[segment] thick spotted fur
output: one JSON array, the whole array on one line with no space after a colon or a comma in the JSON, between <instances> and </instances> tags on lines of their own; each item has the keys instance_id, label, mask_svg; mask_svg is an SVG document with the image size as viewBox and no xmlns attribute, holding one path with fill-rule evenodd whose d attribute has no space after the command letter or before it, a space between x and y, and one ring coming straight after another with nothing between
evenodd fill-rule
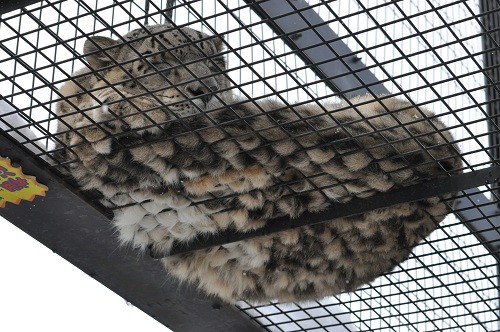
<instances>
[{"instance_id":1,"label":"thick spotted fur","mask_svg":"<svg viewBox=\"0 0 500 332\"><path fill-rule=\"evenodd\" d=\"M158 25L132 31L118 40L101 37L90 38L84 46L89 67L79 70L60 88L64 99L57 103L58 137L62 143L59 155L66 160L72 176L83 189L100 194L102 203L114 211L114 223L121 242L143 250L150 246L154 251L168 253L174 240L183 241L229 228L242 231L260 228L280 216L299 217L304 211L321 212L333 202L348 203L353 197L364 198L429 179L446 176L451 171L460 169L461 163L450 133L432 113L399 99L362 97L341 103L286 105L270 100L249 101L236 97L227 76L221 40L190 29ZM408 257L413 247L433 231L448 212L442 200L447 195L399 205L321 224L283 231L275 234L165 258L161 260L169 273L227 301L276 299L282 301L309 300L352 290L391 270Z\"/></svg>"}]
</instances>

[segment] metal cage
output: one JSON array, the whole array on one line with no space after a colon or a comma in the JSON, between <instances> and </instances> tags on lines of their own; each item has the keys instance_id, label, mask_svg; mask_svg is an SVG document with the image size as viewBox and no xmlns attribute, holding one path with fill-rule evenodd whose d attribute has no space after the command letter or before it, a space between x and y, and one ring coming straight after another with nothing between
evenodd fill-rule
<instances>
[{"instance_id":1,"label":"metal cage","mask_svg":"<svg viewBox=\"0 0 500 332\"><path fill-rule=\"evenodd\" d=\"M160 322L175 331L493 331L499 330L498 262L499 228L498 180L500 176L499 117L500 2L493 0L443 2L435 0L416 1L230 0L133 1L65 0L1 2L0 39L0 154L49 187L46 197L0 209L1 215ZM449 177L346 203L341 210L335 205L323 213L305 215L293 220L282 218L270 227L243 234L228 232L201 238L189 244L175 246L172 254L218 245L306 224L316 223L451 192L459 192L452 212L432 235L415 248L409 259L387 274L353 292L308 303L275 303L255 304L242 301L231 307L172 280L165 284L162 270L151 257L136 258L136 253L118 249L108 222L113 210L99 204L97 198L81 191L65 173L66 164L55 158L53 153L71 146L60 146L54 133L57 119L53 101L61 99L58 89L76 68L85 66L81 52L85 38L94 34L118 36L142 25L167 22L224 37L229 66L227 72L239 94L249 99L276 98L289 105L345 99L364 94L401 96L417 105L432 109L451 130L460 149L464 167L461 174L450 172Z\"/></svg>"}]
</instances>

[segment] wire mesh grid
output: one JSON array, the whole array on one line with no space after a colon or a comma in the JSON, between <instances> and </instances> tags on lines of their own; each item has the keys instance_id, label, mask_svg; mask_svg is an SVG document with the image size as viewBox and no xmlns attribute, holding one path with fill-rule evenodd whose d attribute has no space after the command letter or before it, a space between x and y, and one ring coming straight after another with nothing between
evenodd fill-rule
<instances>
[{"instance_id":1,"label":"wire mesh grid","mask_svg":"<svg viewBox=\"0 0 500 332\"><path fill-rule=\"evenodd\" d=\"M352 52L338 58L346 66L350 61L363 63L380 81L363 87L369 90L382 82L392 96L403 96L413 104L431 109L451 130L460 149L464 168L451 170L450 174L475 171L489 167L497 161L498 117L491 108L496 90L495 63L484 63L485 54L495 59L498 46L498 27L488 25L484 18L498 15L498 3L493 1L482 4L468 1L441 2L437 1L354 1L308 1L297 13L304 14L313 9L325 23ZM498 329L498 265L495 238L497 238L498 200L494 183L485 183L474 190L464 190L458 193L459 204L453 206L455 214L449 215L434 233L415 248L409 259L387 274L353 292L306 303L270 303L258 304L241 301L236 306L269 331L431 331L436 330L493 331ZM24 9L2 15L0 35L1 88L2 96L0 128L61 175L72 161L56 159L52 152L72 149L62 144L54 134L57 117L53 103L62 98L57 89L78 68L86 66L81 51L87 37L94 34L117 37L143 25L169 22L166 1L44 1ZM322 63L311 64L303 60L305 50L292 49L289 43L307 31L277 33L255 12L254 3L249 1L177 1L172 8L172 20L178 26L188 26L212 35L224 35L228 65L225 71L232 83L231 92L253 101L273 97L290 107L315 101L320 107L325 100L339 101L350 93L349 89L334 91L330 82L342 80L347 74L324 78L313 69ZM478 220L486 221L486 227L475 233L465 225ZM289 5L296 9L299 1L290 1ZM322 190L314 183L313 190ZM277 19L287 19L287 13Z\"/></svg>"}]
</instances>

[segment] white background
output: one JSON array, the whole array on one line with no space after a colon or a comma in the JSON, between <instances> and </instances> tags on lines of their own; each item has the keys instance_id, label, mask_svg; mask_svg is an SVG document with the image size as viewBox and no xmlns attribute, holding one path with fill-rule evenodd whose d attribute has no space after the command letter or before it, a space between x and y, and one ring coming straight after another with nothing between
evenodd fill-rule
<instances>
[{"instance_id":1,"label":"white background","mask_svg":"<svg viewBox=\"0 0 500 332\"><path fill-rule=\"evenodd\" d=\"M96 281L6 220L0 217L0 250L1 254L0 283L0 332L33 331L43 332L48 331L54 332L65 331L77 332L82 331L115 331L126 332L130 331L165 332L171 331L132 305L127 305L126 301Z\"/></svg>"}]
</instances>

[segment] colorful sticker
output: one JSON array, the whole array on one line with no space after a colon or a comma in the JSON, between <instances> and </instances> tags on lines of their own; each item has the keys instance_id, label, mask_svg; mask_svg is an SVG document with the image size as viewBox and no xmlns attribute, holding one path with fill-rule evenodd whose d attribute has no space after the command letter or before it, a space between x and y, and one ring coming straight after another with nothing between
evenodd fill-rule
<instances>
[{"instance_id":1,"label":"colorful sticker","mask_svg":"<svg viewBox=\"0 0 500 332\"><path fill-rule=\"evenodd\" d=\"M33 176L24 175L20 167L14 167L10 164L10 160L5 158L0 157L0 208L4 208L7 202L19 204L21 200L32 201L37 196L45 196L45 192L49 189L46 186L39 184Z\"/></svg>"}]
</instances>

